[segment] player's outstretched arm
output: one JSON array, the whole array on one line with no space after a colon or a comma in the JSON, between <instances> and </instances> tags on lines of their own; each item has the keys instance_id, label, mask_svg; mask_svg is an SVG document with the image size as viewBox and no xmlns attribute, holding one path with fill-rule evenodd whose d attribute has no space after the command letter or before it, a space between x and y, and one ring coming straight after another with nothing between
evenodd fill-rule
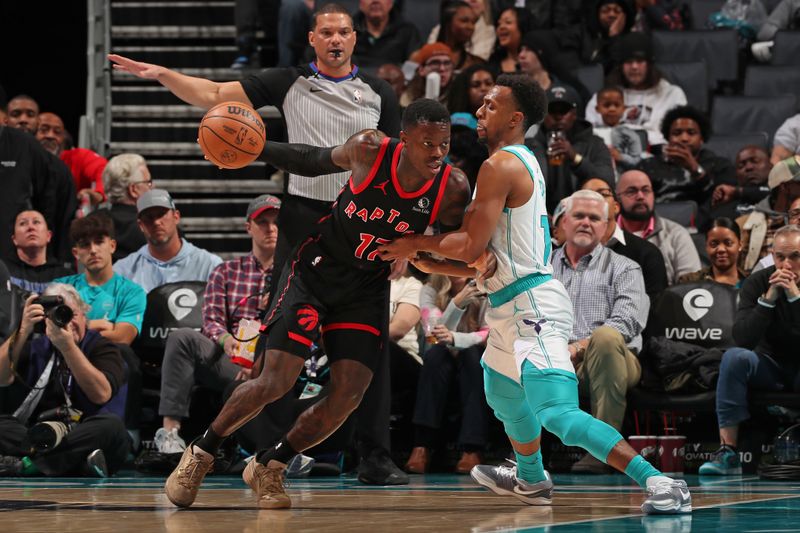
<instances>
[{"instance_id":1,"label":"player's outstretched arm","mask_svg":"<svg viewBox=\"0 0 800 533\"><path fill-rule=\"evenodd\" d=\"M351 170L356 183L368 174L369 169L377 156L381 141L386 135L376 130L364 130L352 136L342 145L334 147L319 147L298 143L287 143L267 141L259 159L264 161L281 170L306 177L313 177Z\"/></svg>"},{"instance_id":2,"label":"player's outstretched arm","mask_svg":"<svg viewBox=\"0 0 800 533\"><path fill-rule=\"evenodd\" d=\"M241 102L252 106L239 81L227 82L216 82L202 78L188 76L162 66L133 60L129 58L115 54L109 54L108 58L112 63L115 70L126 72L143 79L151 79L159 82L179 98L185 102L207 110L222 102L233 101Z\"/></svg>"},{"instance_id":3,"label":"player's outstretched arm","mask_svg":"<svg viewBox=\"0 0 800 533\"><path fill-rule=\"evenodd\" d=\"M507 163L504 155L499 157L493 156L482 164L477 180L475 197L466 210L461 227L457 230L439 235L424 235L410 234L378 248L382 259L389 260L401 257L410 257L419 251L431 252L444 257L470 263L478 259L487 247L510 193L512 180L508 176L509 168L504 168ZM440 216L446 216L448 211L443 210Z\"/></svg>"}]
</instances>

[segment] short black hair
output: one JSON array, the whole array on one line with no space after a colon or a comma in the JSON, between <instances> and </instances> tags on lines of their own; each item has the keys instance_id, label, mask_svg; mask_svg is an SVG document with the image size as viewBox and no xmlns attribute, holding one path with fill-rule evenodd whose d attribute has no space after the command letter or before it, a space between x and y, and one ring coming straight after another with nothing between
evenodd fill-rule
<instances>
[{"instance_id":1,"label":"short black hair","mask_svg":"<svg viewBox=\"0 0 800 533\"><path fill-rule=\"evenodd\" d=\"M613 92L619 94L624 98L624 92L622 88L616 85L608 85L603 87L600 91L597 92L597 101L606 93L611 93Z\"/></svg>"},{"instance_id":2,"label":"short black hair","mask_svg":"<svg viewBox=\"0 0 800 533\"><path fill-rule=\"evenodd\" d=\"M737 239L741 240L740 228L738 224L730 218L726 217L719 217L714 219L711 225L711 229L718 227L723 228L729 229L736 235Z\"/></svg>"},{"instance_id":3,"label":"short black hair","mask_svg":"<svg viewBox=\"0 0 800 533\"><path fill-rule=\"evenodd\" d=\"M73 245L100 237L108 237L113 239L115 237L114 224L112 219L104 213L93 213L82 218L77 218L73 220L70 226L70 238Z\"/></svg>"},{"instance_id":4,"label":"short black hair","mask_svg":"<svg viewBox=\"0 0 800 533\"><path fill-rule=\"evenodd\" d=\"M350 20L352 26L352 16L345 7L339 4L335 3L330 3L322 6L313 13L311 17L310 24L310 29L313 30L316 28L317 20L317 16L325 14L342 14L347 15Z\"/></svg>"},{"instance_id":5,"label":"short black hair","mask_svg":"<svg viewBox=\"0 0 800 533\"><path fill-rule=\"evenodd\" d=\"M671 109L665 114L661 124L661 131L665 139L669 139L669 131L672 125L676 120L684 118L694 120L698 125L701 136L704 142L708 139L711 132L710 124L706 115L699 110L691 106L686 105L684 106L678 106Z\"/></svg>"},{"instance_id":6,"label":"short black hair","mask_svg":"<svg viewBox=\"0 0 800 533\"><path fill-rule=\"evenodd\" d=\"M422 122L434 122L450 124L451 120L449 111L444 105L435 100L425 98L421 98L412 102L403 112L401 124L402 129L405 130Z\"/></svg>"},{"instance_id":7,"label":"short black hair","mask_svg":"<svg viewBox=\"0 0 800 533\"><path fill-rule=\"evenodd\" d=\"M544 118L547 111L547 98L545 93L539 84L526 75L520 74L501 74L494 83L498 86L502 86L510 88L518 109L524 116L523 126L526 131L531 125L540 123Z\"/></svg>"}]
</instances>

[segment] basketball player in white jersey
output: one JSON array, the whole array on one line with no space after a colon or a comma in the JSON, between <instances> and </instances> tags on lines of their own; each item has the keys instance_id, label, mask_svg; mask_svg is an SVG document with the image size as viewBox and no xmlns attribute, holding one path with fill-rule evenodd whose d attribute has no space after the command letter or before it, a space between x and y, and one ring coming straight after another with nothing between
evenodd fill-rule
<instances>
[{"instance_id":1,"label":"basketball player in white jersey","mask_svg":"<svg viewBox=\"0 0 800 533\"><path fill-rule=\"evenodd\" d=\"M524 133L531 124L542 121L546 107L546 97L539 85L523 75L501 75L477 112L479 137L488 144L490 155L479 171L474 199L467 210L460 230L435 236L408 235L380 248L383 259L410 258L421 269L471 277L482 271L491 307L486 317L491 328L482 362L487 401L503 424L516 453L516 467L478 465L470 472L475 481L498 494L513 496L526 503L536 505L551 504L553 484L541 463L540 436L542 426L558 437L567 445L584 447L590 454L630 476L648 491L642 512L656 514L690 513L692 500L685 482L666 477L637 454L615 429L578 408L578 383L570 357L568 342L573 320L571 300L563 286L551 276L549 223L545 206L545 182L533 153L524 144ZM417 252L430 252L462 263L414 259ZM495 258L484 252L488 247Z\"/></svg>"}]
</instances>

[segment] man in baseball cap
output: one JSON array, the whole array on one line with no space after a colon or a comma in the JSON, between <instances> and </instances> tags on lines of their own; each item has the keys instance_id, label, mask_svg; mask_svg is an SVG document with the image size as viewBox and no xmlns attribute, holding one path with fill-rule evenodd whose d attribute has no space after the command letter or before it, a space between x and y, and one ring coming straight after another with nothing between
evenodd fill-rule
<instances>
[{"instance_id":1,"label":"man in baseball cap","mask_svg":"<svg viewBox=\"0 0 800 533\"><path fill-rule=\"evenodd\" d=\"M137 201L137 210L138 224L147 242L141 249L114 263L114 271L138 284L148 292L152 289L170 282L183 281L206 281L212 269L221 262L221 258L193 245L179 234L178 227L181 216L168 192L163 189L151 189L140 196Z\"/></svg>"},{"instance_id":2,"label":"man in baseball cap","mask_svg":"<svg viewBox=\"0 0 800 533\"><path fill-rule=\"evenodd\" d=\"M526 138L526 144L536 155L546 179L546 203L548 211L552 213L561 199L567 197L580 188L585 181L593 177L597 177L612 185L614 177L610 154L603 140L593 134L592 126L586 121L578 117L578 108L582 106L580 96L574 88L564 84L554 84L547 90L548 108L543 123L533 138Z\"/></svg>"},{"instance_id":3,"label":"man in baseball cap","mask_svg":"<svg viewBox=\"0 0 800 533\"><path fill-rule=\"evenodd\" d=\"M163 189L151 189L140 196L137 202L137 215L141 218L142 213L148 209L155 207L160 207L169 210L176 210L174 202L168 192Z\"/></svg>"},{"instance_id":4,"label":"man in baseball cap","mask_svg":"<svg viewBox=\"0 0 800 533\"><path fill-rule=\"evenodd\" d=\"M243 338L238 332L241 320L256 321L267 304L278 232L276 222L281 203L275 196L264 194L253 199L247 206L245 228L252 240L251 252L218 264L211 273L204 293L203 326L201 332L187 327L170 332L165 350L162 375L159 413L162 417L162 427L157 430L154 440L158 453L182 453L186 447L186 442L179 434L182 421L189 416L190 395L184 394L198 384L221 392L236 379L247 378L251 374L241 356L242 350L234 335ZM270 414L264 414L244 427L245 432L250 433L250 427L264 432L263 419Z\"/></svg>"},{"instance_id":5,"label":"man in baseball cap","mask_svg":"<svg viewBox=\"0 0 800 533\"><path fill-rule=\"evenodd\" d=\"M800 197L800 155L794 155L775 164L768 176L769 195L755 205L751 213L740 216L736 221L742 230L740 262L740 266L746 271L756 270L772 264L772 256L770 252L775 232L781 227L791 222L786 213L794 201Z\"/></svg>"},{"instance_id":6,"label":"man in baseball cap","mask_svg":"<svg viewBox=\"0 0 800 533\"><path fill-rule=\"evenodd\" d=\"M268 194L264 194L257 197L250 202L248 206L246 217L248 221L252 220L257 217L263 212L271 209L279 210L282 202L275 196Z\"/></svg>"}]
</instances>

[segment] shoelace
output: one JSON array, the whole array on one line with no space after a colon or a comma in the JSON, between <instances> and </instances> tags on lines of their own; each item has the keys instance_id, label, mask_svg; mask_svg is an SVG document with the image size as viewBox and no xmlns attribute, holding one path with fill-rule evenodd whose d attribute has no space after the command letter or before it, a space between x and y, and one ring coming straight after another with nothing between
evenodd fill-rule
<instances>
[{"instance_id":1,"label":"shoelace","mask_svg":"<svg viewBox=\"0 0 800 533\"><path fill-rule=\"evenodd\" d=\"M177 483L189 490L194 490L202 479L205 472L202 470L206 465L192 453L189 460L185 466L178 471L177 478Z\"/></svg>"},{"instance_id":2,"label":"shoelace","mask_svg":"<svg viewBox=\"0 0 800 533\"><path fill-rule=\"evenodd\" d=\"M270 495L279 494L285 494L283 483L283 468L270 468L265 466L260 469L257 465L255 469L255 474L258 480L258 485L261 493L265 491Z\"/></svg>"},{"instance_id":3,"label":"shoelace","mask_svg":"<svg viewBox=\"0 0 800 533\"><path fill-rule=\"evenodd\" d=\"M648 487L648 495L653 496L663 494L668 494L672 492L673 482L662 481L651 487Z\"/></svg>"},{"instance_id":4,"label":"shoelace","mask_svg":"<svg viewBox=\"0 0 800 533\"><path fill-rule=\"evenodd\" d=\"M504 466L497 466L498 483L505 488L513 487L516 483L516 466L512 467Z\"/></svg>"}]
</instances>

